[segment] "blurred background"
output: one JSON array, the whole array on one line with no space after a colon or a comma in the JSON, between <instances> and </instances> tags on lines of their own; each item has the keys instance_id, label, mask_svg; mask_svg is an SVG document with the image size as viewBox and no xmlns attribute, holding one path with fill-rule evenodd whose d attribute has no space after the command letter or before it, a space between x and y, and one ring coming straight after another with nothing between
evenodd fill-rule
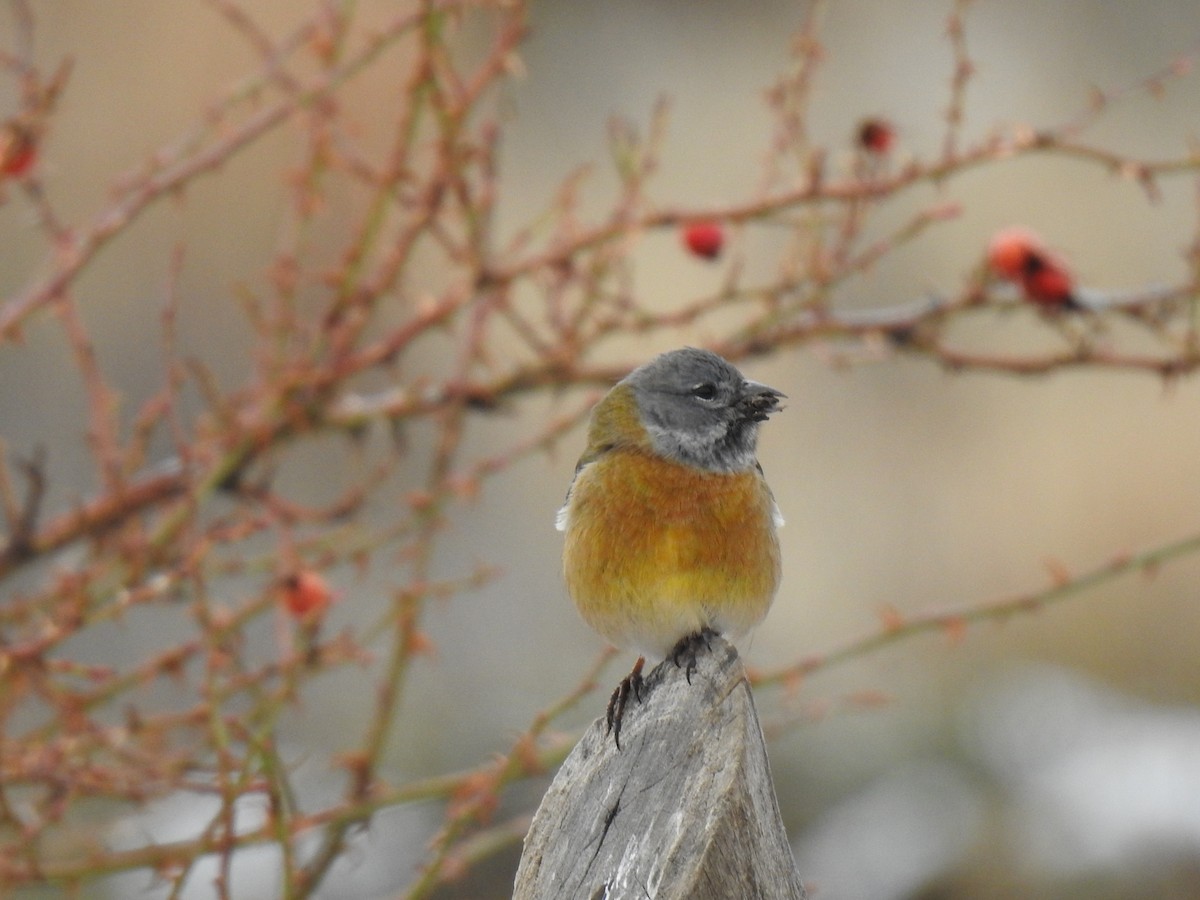
<instances>
[{"instance_id":1,"label":"blurred background","mask_svg":"<svg viewBox=\"0 0 1200 900\"><path fill-rule=\"evenodd\" d=\"M919 636L807 679L796 696L762 698L763 720L784 725L770 747L779 800L802 874L818 898L995 897L1200 897L1200 558L1186 558L1145 577L1126 577L1005 624L973 627L958 641ZM788 409L763 429L760 457L784 514L784 584L766 626L739 649L760 670L833 648L879 628L882 608L907 613L997 600L1200 531L1200 384L1086 368L1039 377L945 372L927 360L899 357L851 367L829 365L827 348L812 344L744 365L746 373L789 394ZM800 2L559 1L535 3L521 77L504 88L500 225L514 230L543 208L561 181L585 161L599 163L579 213L585 221L610 209L616 182L607 170L609 118L647 123L658 98L670 100L669 130L651 195L665 206L731 205L754 192L773 127L763 93L789 66L789 42L808 7ZM576 431L551 455L524 460L456 514L438 549L444 573L495 563L503 577L433 608L427 629L438 650L415 668L390 763L395 781L469 765L502 748L593 663L602 643L577 617L559 579L560 536L552 526L584 438ZM90 219L121 175L189 131L211 101L258 64L252 51L208 5L149 1L35 0L38 58L74 57L74 70L43 155L47 190L68 222ZM838 307L885 306L961 289L996 229L1018 223L1034 229L1071 261L1084 286L1114 291L1181 282L1200 209L1195 178L1164 179L1159 202L1103 168L1057 158L1021 158L903 198L878 213L881 230L942 196L964 212L839 289ZM158 317L175 245L184 243L182 340L234 385L249 369L236 292L262 282L281 228L285 170L297 152L280 132L142 219L91 266L77 291L104 365L132 409L162 380ZM1200 43L1200 7L1190 0L1144 3L991 1L969 7L965 39L977 71L967 90L965 138L1018 124L1055 126L1087 110L1092 90L1134 85ZM897 125L896 163L940 152L953 68L945 3L831 2L820 15L824 55L807 125L833 171L847 171L857 122L878 114ZM11 452L48 447L53 509L94 489L79 389L55 331L35 327L0 353L0 432ZM1086 134L1088 141L1146 160L1182 156L1200 137L1200 94L1195 76L1171 83L1161 97L1136 92L1112 107ZM442 812L435 805L383 812L338 865L321 897L391 897L407 880ZM323 758L361 726L367 675L343 670L313 683L284 730L315 798L328 791ZM636 297L667 308L717 289L728 270L697 261L666 233L648 236L636 249ZM45 246L26 204L13 195L0 209L0 296L11 296L44 267ZM113 828L114 846L195 832L204 808L181 796ZM471 425L478 448L505 444L584 396L527 400ZM290 461L287 481L300 500L348 457L332 441ZM1056 341L1044 324L1016 313L975 339L1016 353ZM388 572L377 568L366 581L347 581L336 619L374 618L384 606ZM518 847L440 896L506 897ZM722 337L700 329L629 340L611 359L635 364L664 349ZM245 897L272 896L269 850L240 854L234 873ZM136 622L105 633L88 652L101 662L160 638ZM368 132L395 94L354 89L345 94L346 116ZM291 0L248 0L242 5L271 34L285 34L298 15ZM145 873L111 879L89 896L161 896ZM771 246L748 250L746 281L775 271ZM581 727L603 711L604 691L586 698L568 724ZM548 781L531 782L508 801L533 807ZM395 4L362 0L363 17L389 16ZM209 897L201 866L186 896ZM615 683L631 660L619 657L601 679ZM796 706L831 713L794 724Z\"/></svg>"}]
</instances>

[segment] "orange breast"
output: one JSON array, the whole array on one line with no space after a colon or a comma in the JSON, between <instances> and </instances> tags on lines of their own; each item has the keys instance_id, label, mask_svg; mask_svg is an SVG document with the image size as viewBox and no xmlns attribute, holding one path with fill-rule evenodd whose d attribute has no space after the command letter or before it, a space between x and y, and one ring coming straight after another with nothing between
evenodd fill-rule
<instances>
[{"instance_id":1,"label":"orange breast","mask_svg":"<svg viewBox=\"0 0 1200 900\"><path fill-rule=\"evenodd\" d=\"M572 487L563 564L568 588L585 620L614 644L664 656L679 639L705 626L737 636L757 624L765 615L779 584L780 562L770 492L758 471L722 474L673 463L637 449L618 449L603 455L581 471Z\"/></svg>"}]
</instances>

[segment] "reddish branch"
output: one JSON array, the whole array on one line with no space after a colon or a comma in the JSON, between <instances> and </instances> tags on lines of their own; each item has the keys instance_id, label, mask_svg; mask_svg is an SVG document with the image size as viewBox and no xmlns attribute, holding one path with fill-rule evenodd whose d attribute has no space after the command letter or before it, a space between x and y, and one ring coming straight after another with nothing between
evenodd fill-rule
<instances>
[{"instance_id":1,"label":"reddish branch","mask_svg":"<svg viewBox=\"0 0 1200 900\"><path fill-rule=\"evenodd\" d=\"M274 39L234 0L207 1L254 52L260 66L181 139L119 184L110 203L84 223L64 224L41 188L37 166L13 176L42 225L50 258L45 272L0 306L0 350L33 323L60 330L82 381L97 488L90 500L47 511L48 470L41 458L0 471L7 535L0 545L0 578L18 584L0 615L0 887L79 883L121 870L150 868L179 886L201 853L222 857L216 889L227 893L234 850L269 841L283 848L283 879L289 896L310 895L344 851L348 833L385 806L440 798L447 814L408 896L425 896L447 878L519 833L520 818L490 823L506 786L560 760L564 745L548 728L591 687L591 676L533 722L504 756L457 773L391 787L378 774L403 707L412 665L429 647L430 603L482 584L490 569L437 580L431 564L450 515L516 461L545 451L586 415L589 388L607 386L629 367L594 362L611 339L632 333L667 334L737 314L714 348L733 359L808 346L839 365L915 356L951 370L1036 375L1067 368L1118 369L1178 378L1200 367L1195 281L1118 296L1092 291L1079 319L1038 318L1060 344L1038 354L1006 350L1006 314L1038 315L986 280L980 259L964 261L976 272L935 300L884 298L867 310L842 308L844 283L956 220L952 201L931 206L871 241L876 212L923 189L1026 155L1053 155L1135 181L1154 200L1172 178L1200 173L1200 157L1140 160L1083 141L1084 127L1127 90L1104 95L1082 116L1057 128L998 133L968 145L961 129L973 68L966 38L965 3L957 3L948 30L954 56L944 147L937 158L832 171L837 152L812 145L806 115L822 57L818 16L808 17L795 40L793 65L767 95L776 122L758 193L720 206L661 205L648 199L668 121L665 103L656 110L645 140L619 123L611 131L619 185L607 215L586 223L578 215L582 173L566 180L548 209L501 245L493 220L502 198L496 89L517 70L527 22L522 2L426 0L368 33L349 7L326 3L282 39ZM165 383L126 429L117 413L118 392L93 344L80 276L143 214L285 127L298 134L303 163L285 176L292 204L265 294L245 298L246 328L255 338L253 373L232 390L199 358L181 358L174 329L183 251L175 250L164 317ZM344 742L344 794L314 811L300 811L273 733L311 677L368 661L367 644L377 653L370 723ZM97 845L55 862L40 853L86 797L137 803L175 789L217 796L221 812L193 839L114 853ZM717 289L666 312L642 301L629 253L645 233L701 220L721 223L726 276ZM275 467L317 435L342 435L349 452L369 456L372 430L391 430L383 460L335 474L348 482L317 503L301 503L276 486ZM316 605L280 603L281 585L334 579L384 559L395 591L380 621L334 633L321 618L336 602L330 589ZM92 666L73 658L73 639L104 623L170 603L191 631L172 645L150 647L122 668ZM52 124L68 67L44 77L35 58L31 7L16 0L17 45L0 63L20 87L21 108L3 124L41 137ZM881 633L767 676L781 683L905 636L1039 607L1059 594L890 620ZM351 80L371 77L388 53L404 70L384 87L397 100L384 152L368 153L342 118L339 100ZM506 447L471 450L463 439L473 418L570 389L580 395L567 411ZM349 186L365 198L324 269L310 241L326 217L324 194ZM769 227L791 238L774 275L751 284L737 248ZM1067 593L1198 550L1191 541L1074 579ZM392 525L374 528L361 513L372 494L395 486L403 473L406 495ZM270 799L263 827L234 834L235 802L251 794ZM976 351L955 343L960 324L982 317L994 325L995 345ZM173 681L180 704L154 713L139 707L138 688ZM273 657L246 638L265 619L281 634ZM157 433L169 436L176 458L148 468L146 457ZM1102 327L1115 321L1144 330L1135 353ZM465 23L489 29L490 43L473 54L458 38ZM1178 62L1131 90L1141 96L1188 72ZM429 453L422 473L406 445L406 429L419 426ZM202 398L203 412L190 417L180 398L189 389ZM302 857L294 847L318 834L318 850ZM19 729L33 711L40 725Z\"/></svg>"}]
</instances>

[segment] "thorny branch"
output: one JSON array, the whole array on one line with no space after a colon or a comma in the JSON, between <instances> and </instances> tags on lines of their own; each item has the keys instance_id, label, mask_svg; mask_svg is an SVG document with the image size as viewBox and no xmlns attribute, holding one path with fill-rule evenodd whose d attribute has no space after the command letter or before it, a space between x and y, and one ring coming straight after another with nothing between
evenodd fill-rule
<instances>
[{"instance_id":1,"label":"thorny branch","mask_svg":"<svg viewBox=\"0 0 1200 900\"><path fill-rule=\"evenodd\" d=\"M1151 200L1200 169L1195 148L1174 158L1138 159L1085 140L1086 129L1114 100L1155 94L1191 72L1189 56L1131 87L1097 95L1084 113L1056 128L998 130L972 142L963 126L973 68L966 38L967 3L957 3L947 29L954 57L943 147L937 157L837 171L807 125L808 107L822 67L819 3L796 33L791 67L766 94L776 120L756 194L705 208L651 202L668 107L656 111L647 139L619 123L610 132L619 186L607 216L584 222L577 211L587 169L566 180L543 214L503 236L496 227L502 123L496 91L520 70L528 9L512 0L421 0L378 27L365 27L353 6L326 2L278 39L236 1L205 0L259 63L183 135L121 180L101 208L81 222L67 222L45 192L39 160L54 153L52 133L71 65L36 58L32 6L10 0L14 46L0 50L0 73L16 85L17 107L0 122L0 202L28 204L45 237L46 264L0 306L0 353L35 329L55 329L70 351L82 389L95 486L85 499L54 500L51 456L0 459L0 501L7 531L0 545L0 886L80 885L112 873L148 868L178 891L203 854L219 857L218 893L230 894L234 851L261 843L279 847L285 896L306 897L320 886L358 828L385 807L441 799L446 817L407 896L418 897L521 836L523 813L491 824L508 786L558 763L570 742L550 731L587 691L608 656L530 725L502 756L465 771L389 786L380 771L405 706L412 667L430 648L431 605L497 577L487 565L446 577L432 563L452 514L518 461L547 452L585 416L594 391L623 375L627 365L597 362L617 336L669 333L737 312L713 348L735 360L805 346L835 365L879 364L905 354L951 370L1037 376L1068 368L1113 369L1178 379L1200 367L1195 311L1200 289L1200 222L1184 282L1121 294L1092 290L1075 318L1035 311L989 278L980 252L963 283L929 298L881 297L867 309L845 307L840 292L848 280L955 223L958 206L942 200L868 241L866 224L887 205L1024 156L1047 155L1134 181ZM286 174L290 202L264 292L239 297L254 350L252 371L234 388L180 340L177 325L186 246L175 247L162 315L163 383L126 423L118 411L121 390L98 351L85 313L98 303L81 278L138 219L280 130L296 136L303 160ZM771 229L794 234L773 275L755 283L735 260L719 289L667 311L641 301L629 254L645 235L702 219L718 223L747 244ZM276 736L310 680L346 666L364 667L375 681L370 725L347 738L334 764L346 775L341 795L312 810L297 799L293 765ZM911 635L1032 610L1133 570L1166 563L1200 549L1191 539L1110 565L1028 597L896 620L872 636L762 677L780 685ZM116 851L78 830L84 804L95 797L128 809L183 789L216 799L219 811L192 838ZM150 612L175 615L184 637L148 648L122 668L84 663L74 639ZM334 495L315 502L293 498L276 474L293 452L326 437L343 441L358 463ZM324 617L336 595L326 581L384 565L394 586L389 607L376 621L331 634ZM463 437L478 417L567 390L579 395L563 414L482 456ZM384 61L403 69L382 152L360 140L339 104L347 87L378 79ZM316 249L329 195L350 186L366 199L337 230L348 238L326 256ZM1039 316L1056 347L1033 355L1005 346L1005 322L1012 316ZM960 325L992 323L997 341L983 350L959 342ZM404 498L385 526L371 520L371 497L388 489ZM262 798L269 812L260 826L238 827L237 803ZM139 690L169 684L181 701L161 707L142 703ZM276 622L275 652L254 645L254 626ZM467 26L488 31L490 43L471 52L462 45ZM42 851L55 841L72 849L52 858ZM150 463L157 436L172 450ZM1128 328L1147 340L1123 344Z\"/></svg>"}]
</instances>

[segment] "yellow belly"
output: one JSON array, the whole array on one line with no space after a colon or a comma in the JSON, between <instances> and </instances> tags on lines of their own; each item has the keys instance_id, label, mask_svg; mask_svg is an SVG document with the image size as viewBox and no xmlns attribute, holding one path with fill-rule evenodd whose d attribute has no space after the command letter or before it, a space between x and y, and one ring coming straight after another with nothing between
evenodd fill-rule
<instances>
[{"instance_id":1,"label":"yellow belly","mask_svg":"<svg viewBox=\"0 0 1200 900\"><path fill-rule=\"evenodd\" d=\"M763 620L779 585L780 563L770 492L758 471L725 474L704 471L672 463L636 450L615 450L583 468L573 485L567 516L564 569L568 589L583 618L611 643L651 656L664 657L680 638L706 627L737 637Z\"/></svg>"}]
</instances>

